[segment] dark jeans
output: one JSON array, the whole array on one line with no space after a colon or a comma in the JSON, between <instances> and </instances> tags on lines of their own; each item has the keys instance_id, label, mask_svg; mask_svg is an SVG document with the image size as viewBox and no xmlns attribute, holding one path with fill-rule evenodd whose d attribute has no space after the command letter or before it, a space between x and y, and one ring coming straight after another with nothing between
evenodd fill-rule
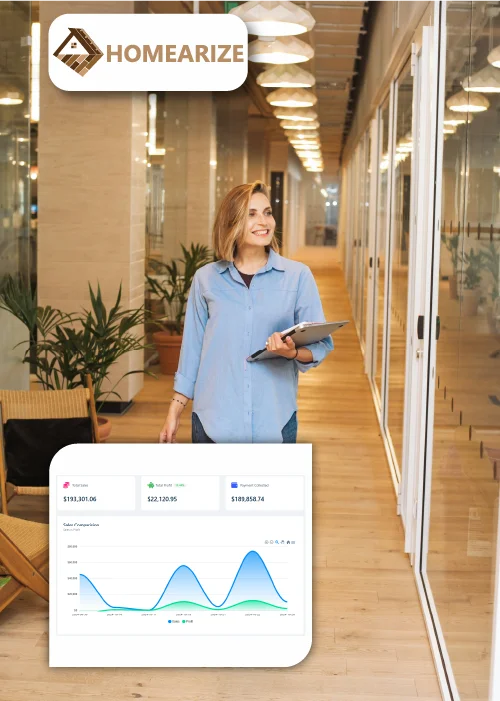
<instances>
[{"instance_id":1,"label":"dark jeans","mask_svg":"<svg viewBox=\"0 0 500 701\"><path fill-rule=\"evenodd\" d=\"M214 441L207 435L197 414L193 412L192 415L192 443L214 443ZM296 413L295 411L290 419L282 429L282 433L283 443L296 443L298 426Z\"/></svg>"}]
</instances>

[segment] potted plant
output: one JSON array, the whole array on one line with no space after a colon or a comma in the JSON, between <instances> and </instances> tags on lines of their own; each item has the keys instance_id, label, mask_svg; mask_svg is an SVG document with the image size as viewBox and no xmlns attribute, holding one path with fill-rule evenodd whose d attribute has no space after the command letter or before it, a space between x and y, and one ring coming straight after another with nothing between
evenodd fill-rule
<instances>
[{"instance_id":1,"label":"potted plant","mask_svg":"<svg viewBox=\"0 0 500 701\"><path fill-rule=\"evenodd\" d=\"M99 284L96 294L89 283L91 307L78 313L68 314L49 306L38 307L34 295L19 282L8 276L0 288L0 308L12 313L25 324L29 332L29 341L23 362L31 362L38 382L44 390L59 389L72 389L85 385L85 379L90 373L98 412L106 398L113 395L120 398L114 387L127 375L147 371L135 370L124 373L110 390L103 389L103 384L109 376L112 365L127 352L144 349L143 337L137 335L136 330L145 323L145 309L123 310L121 306L121 284L114 304L108 312L103 302ZM99 417L101 440L109 435L111 424L107 418Z\"/></svg>"},{"instance_id":2,"label":"potted plant","mask_svg":"<svg viewBox=\"0 0 500 701\"><path fill-rule=\"evenodd\" d=\"M463 316L472 316L477 314L479 302L480 294L481 272L484 266L483 261L483 253L481 250L476 253L472 247L469 252L461 254L460 261L462 265L461 276L461 312Z\"/></svg>"},{"instance_id":3,"label":"potted plant","mask_svg":"<svg viewBox=\"0 0 500 701\"><path fill-rule=\"evenodd\" d=\"M500 284L500 255L499 248L492 240L483 253L485 269L489 272L492 280L490 291L491 304L487 310L487 317L491 333L496 334L500 332L500 292L499 288Z\"/></svg>"},{"instance_id":4,"label":"potted plant","mask_svg":"<svg viewBox=\"0 0 500 701\"><path fill-rule=\"evenodd\" d=\"M180 353L184 320L189 292L196 271L213 259L212 253L207 246L200 244L191 244L189 249L181 244L183 257L179 259L174 259L169 263L150 261L151 266L157 275L146 274L147 283L149 291L154 294L164 303L165 317L159 325L163 326L162 330L153 333L153 340L159 356L161 372L165 374L174 374L177 369Z\"/></svg>"},{"instance_id":5,"label":"potted plant","mask_svg":"<svg viewBox=\"0 0 500 701\"><path fill-rule=\"evenodd\" d=\"M441 234L441 239L451 256L453 270L453 274L449 278L449 291L450 299L458 299L457 276L458 254L458 249L460 236L459 234L455 234L448 236L445 233Z\"/></svg>"}]
</instances>

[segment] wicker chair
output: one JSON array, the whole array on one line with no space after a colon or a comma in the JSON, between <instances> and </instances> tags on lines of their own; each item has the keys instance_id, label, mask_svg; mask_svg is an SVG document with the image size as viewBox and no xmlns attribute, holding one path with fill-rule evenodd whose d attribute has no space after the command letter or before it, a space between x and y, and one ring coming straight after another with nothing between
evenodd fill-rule
<instances>
[{"instance_id":1,"label":"wicker chair","mask_svg":"<svg viewBox=\"0 0 500 701\"><path fill-rule=\"evenodd\" d=\"M49 600L49 585L45 573L48 567L49 535L48 525L29 521L0 514L0 612L27 588L33 591L47 601Z\"/></svg>"},{"instance_id":2,"label":"wicker chair","mask_svg":"<svg viewBox=\"0 0 500 701\"><path fill-rule=\"evenodd\" d=\"M92 422L94 442L99 442L98 433L98 424L91 378L87 375L86 382L88 387L68 390L30 391L0 390L0 486L1 510L4 515L8 513L8 503L14 495L48 495L48 487L15 486L7 483L7 467L5 461L5 455L3 433L3 425L10 419L41 419L74 418L90 417Z\"/></svg>"}]
</instances>

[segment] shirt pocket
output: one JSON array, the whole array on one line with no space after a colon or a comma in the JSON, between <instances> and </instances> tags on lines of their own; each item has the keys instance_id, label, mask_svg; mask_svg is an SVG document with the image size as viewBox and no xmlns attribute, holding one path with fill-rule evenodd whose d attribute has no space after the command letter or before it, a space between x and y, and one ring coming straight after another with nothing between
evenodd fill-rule
<instances>
[{"instance_id":1,"label":"shirt pocket","mask_svg":"<svg viewBox=\"0 0 500 701\"><path fill-rule=\"evenodd\" d=\"M255 309L258 319L263 323L258 325L263 328L264 335L267 337L272 333L283 330L294 325L294 316L297 291L293 289L285 289L277 287L256 290L254 294Z\"/></svg>"}]
</instances>

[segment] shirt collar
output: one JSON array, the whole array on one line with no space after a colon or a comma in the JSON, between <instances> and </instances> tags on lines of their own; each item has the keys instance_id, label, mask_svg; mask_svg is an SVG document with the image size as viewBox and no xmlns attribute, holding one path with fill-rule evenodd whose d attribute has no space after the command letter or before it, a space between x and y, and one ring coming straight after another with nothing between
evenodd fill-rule
<instances>
[{"instance_id":1,"label":"shirt collar","mask_svg":"<svg viewBox=\"0 0 500 701\"><path fill-rule=\"evenodd\" d=\"M276 270L284 272L285 270L282 257L272 249L270 249L268 260L265 267L263 268L263 272L271 270L273 268ZM219 273L222 273L231 266L235 267L233 263L225 260L221 260L216 263L217 269Z\"/></svg>"}]
</instances>

